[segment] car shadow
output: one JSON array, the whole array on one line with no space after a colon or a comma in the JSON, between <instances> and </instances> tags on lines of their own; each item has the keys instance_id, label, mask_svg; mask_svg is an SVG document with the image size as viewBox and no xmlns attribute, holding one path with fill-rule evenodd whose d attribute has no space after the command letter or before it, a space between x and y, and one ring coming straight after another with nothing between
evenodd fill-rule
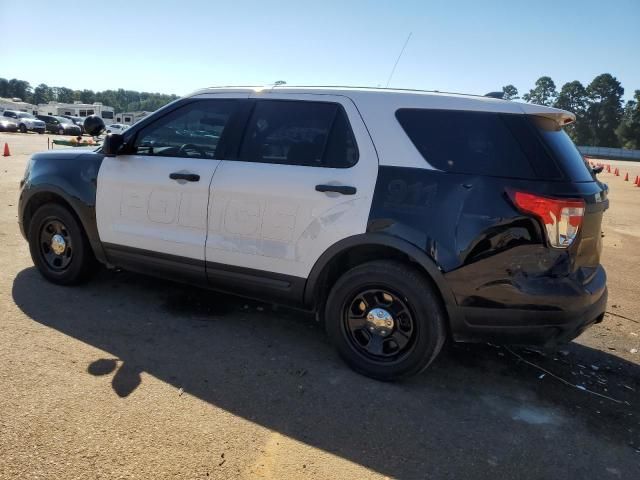
<instances>
[{"instance_id":1,"label":"car shadow","mask_svg":"<svg viewBox=\"0 0 640 480\"><path fill-rule=\"evenodd\" d=\"M451 478L492 478L499 474L521 478L540 478L570 472L589 478L610 461L625 473L638 466L640 448L639 423L640 367L615 356L574 343L559 355L487 345L451 345L424 374L399 383L382 383L355 374L342 363L328 343L322 328L310 314L123 272L101 272L90 284L70 289L45 282L34 267L18 272L11 291L16 305L34 321L106 352L85 366L88 375L101 376L112 385L115 395L135 401L135 390L141 386L142 371L207 402L277 432L394 478L446 477ZM552 378L552 373L579 387L572 387Z\"/></svg>"}]
</instances>

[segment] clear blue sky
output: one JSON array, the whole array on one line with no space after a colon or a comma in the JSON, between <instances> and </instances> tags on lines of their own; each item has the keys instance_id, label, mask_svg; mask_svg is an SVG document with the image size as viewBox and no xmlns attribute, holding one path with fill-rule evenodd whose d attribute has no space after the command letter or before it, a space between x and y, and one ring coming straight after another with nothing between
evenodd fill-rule
<instances>
[{"instance_id":1,"label":"clear blue sky","mask_svg":"<svg viewBox=\"0 0 640 480\"><path fill-rule=\"evenodd\" d=\"M497 1L430 0L416 1L335 0L313 1L184 0L174 1L98 0L92 10L90 1L74 3L36 0L0 0L0 77L25 79L32 84L99 90L117 88L184 94L203 86L240 84L261 85L283 79L292 84L384 86L408 32L414 32L390 86L483 94L512 82L524 94L540 75L550 75L558 86L575 79L587 84L596 75L607 71L622 81L627 99L640 87L640 0L525 0Z\"/></svg>"}]
</instances>

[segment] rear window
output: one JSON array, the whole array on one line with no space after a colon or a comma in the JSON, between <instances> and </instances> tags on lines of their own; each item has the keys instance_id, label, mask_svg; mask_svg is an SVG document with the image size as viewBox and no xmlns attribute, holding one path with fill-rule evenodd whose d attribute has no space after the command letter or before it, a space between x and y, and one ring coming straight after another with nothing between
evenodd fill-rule
<instances>
[{"instance_id":1,"label":"rear window","mask_svg":"<svg viewBox=\"0 0 640 480\"><path fill-rule=\"evenodd\" d=\"M542 117L533 116L530 120L539 132L543 141L553 156L556 162L561 166L564 171L566 176L572 181L581 182L593 181L594 179L586 165L584 159L573 142L563 129L555 121Z\"/></svg>"},{"instance_id":2,"label":"rear window","mask_svg":"<svg viewBox=\"0 0 640 480\"><path fill-rule=\"evenodd\" d=\"M435 168L452 173L477 174L504 177L532 178L536 176L527 157L500 114L488 112L459 111L424 109L401 109L396 112L396 116L403 129L426 161Z\"/></svg>"}]
</instances>

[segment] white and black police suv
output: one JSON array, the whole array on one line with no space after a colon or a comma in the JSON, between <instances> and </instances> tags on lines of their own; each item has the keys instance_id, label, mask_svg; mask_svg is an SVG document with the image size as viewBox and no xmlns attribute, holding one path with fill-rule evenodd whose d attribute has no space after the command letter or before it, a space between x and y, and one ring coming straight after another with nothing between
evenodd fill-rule
<instances>
[{"instance_id":1,"label":"white and black police suv","mask_svg":"<svg viewBox=\"0 0 640 480\"><path fill-rule=\"evenodd\" d=\"M605 272L600 264L602 214L608 206L606 186L598 181L562 128L575 120L571 112L477 96L360 88L299 88L286 86L261 89L243 88L205 89L173 102L118 135L108 135L99 150L68 149L35 154L29 162L20 194L19 221L37 269L52 282L66 285L85 281L97 263L317 312L342 357L357 372L388 381L418 373L431 363L448 337L455 341L485 341L546 346L568 341L603 318L607 296Z\"/></svg>"}]
</instances>

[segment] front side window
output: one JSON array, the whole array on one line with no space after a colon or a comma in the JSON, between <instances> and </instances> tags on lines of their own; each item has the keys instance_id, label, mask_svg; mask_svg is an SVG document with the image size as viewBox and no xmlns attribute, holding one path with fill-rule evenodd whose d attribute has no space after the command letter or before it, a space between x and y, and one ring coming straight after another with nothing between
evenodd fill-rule
<instances>
[{"instance_id":1,"label":"front side window","mask_svg":"<svg viewBox=\"0 0 640 480\"><path fill-rule=\"evenodd\" d=\"M109 111L103 111L102 114L102 118L107 119L113 119L113 112Z\"/></svg>"},{"instance_id":2,"label":"front side window","mask_svg":"<svg viewBox=\"0 0 640 480\"><path fill-rule=\"evenodd\" d=\"M222 153L219 149L219 141L228 122L238 105L237 100L200 100L181 107L175 110L139 131L134 142L134 150L137 155L144 155L197 158L213 159Z\"/></svg>"},{"instance_id":3,"label":"front side window","mask_svg":"<svg viewBox=\"0 0 640 480\"><path fill-rule=\"evenodd\" d=\"M401 109L396 112L396 117L409 138L426 161L434 167L445 172L519 178L536 178L529 160L500 113L484 112L452 110L414 109Z\"/></svg>"},{"instance_id":4,"label":"front side window","mask_svg":"<svg viewBox=\"0 0 640 480\"><path fill-rule=\"evenodd\" d=\"M336 168L349 168L357 162L358 154L355 140L344 111L338 104L322 102L276 100L262 100L257 102L246 130L240 153L240 160L255 162Z\"/></svg>"}]
</instances>

